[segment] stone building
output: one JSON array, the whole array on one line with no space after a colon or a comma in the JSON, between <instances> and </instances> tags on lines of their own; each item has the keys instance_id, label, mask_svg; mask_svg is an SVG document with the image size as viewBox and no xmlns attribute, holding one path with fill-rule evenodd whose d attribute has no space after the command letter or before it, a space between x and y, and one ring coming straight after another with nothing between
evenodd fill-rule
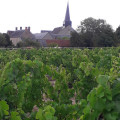
<instances>
[{"instance_id":1,"label":"stone building","mask_svg":"<svg viewBox=\"0 0 120 120\"><path fill-rule=\"evenodd\" d=\"M30 28L31 27L25 27L25 29L21 29L23 28L21 26L19 31L17 27L16 27L15 31L8 31L7 33L10 37L10 39L12 42L14 46L18 45L16 44L25 39L31 39L31 40L35 39L34 35L31 33Z\"/></svg>"},{"instance_id":2,"label":"stone building","mask_svg":"<svg viewBox=\"0 0 120 120\"><path fill-rule=\"evenodd\" d=\"M63 23L63 26L54 28L52 31L42 30L41 33L33 34L35 35L35 39L40 42L41 46L48 46L50 44L55 43L59 45L57 46L64 47L70 46L70 42L71 32L75 30L72 28L72 21L70 19L69 7L69 3L68 2L65 16L65 19Z\"/></svg>"}]
</instances>

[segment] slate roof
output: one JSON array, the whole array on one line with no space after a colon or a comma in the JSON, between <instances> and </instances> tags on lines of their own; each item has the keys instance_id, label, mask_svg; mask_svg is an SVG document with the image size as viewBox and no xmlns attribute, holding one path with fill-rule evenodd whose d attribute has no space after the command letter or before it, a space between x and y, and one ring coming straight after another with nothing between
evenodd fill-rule
<instances>
[{"instance_id":1,"label":"slate roof","mask_svg":"<svg viewBox=\"0 0 120 120\"><path fill-rule=\"evenodd\" d=\"M66 27L61 27L53 28L55 29L51 32L51 36L56 39L57 38L61 38L66 37L70 38L72 30L73 32L74 30L70 25Z\"/></svg>"},{"instance_id":2,"label":"slate roof","mask_svg":"<svg viewBox=\"0 0 120 120\"><path fill-rule=\"evenodd\" d=\"M36 40L37 39L42 39L46 36L48 32L43 32L45 33L38 33L34 34Z\"/></svg>"},{"instance_id":3,"label":"slate roof","mask_svg":"<svg viewBox=\"0 0 120 120\"><path fill-rule=\"evenodd\" d=\"M7 32L9 35L9 36L13 33L15 32L13 31L9 31L11 30L7 31Z\"/></svg>"},{"instance_id":4,"label":"slate roof","mask_svg":"<svg viewBox=\"0 0 120 120\"><path fill-rule=\"evenodd\" d=\"M74 32L74 30L70 25L68 26L63 28L58 34L63 35L70 35L73 30Z\"/></svg>"},{"instance_id":5,"label":"slate roof","mask_svg":"<svg viewBox=\"0 0 120 120\"><path fill-rule=\"evenodd\" d=\"M15 31L12 33L10 35L11 38L16 38L21 37L21 36L25 30L18 30L16 31Z\"/></svg>"},{"instance_id":6,"label":"slate roof","mask_svg":"<svg viewBox=\"0 0 120 120\"><path fill-rule=\"evenodd\" d=\"M70 38L70 35L66 35L62 34L64 35L58 34L53 34L53 38L56 39L64 38L65 37Z\"/></svg>"},{"instance_id":7,"label":"slate roof","mask_svg":"<svg viewBox=\"0 0 120 120\"><path fill-rule=\"evenodd\" d=\"M54 31L53 29L52 34L57 34L61 31L63 27L56 27L58 28L54 28Z\"/></svg>"}]
</instances>

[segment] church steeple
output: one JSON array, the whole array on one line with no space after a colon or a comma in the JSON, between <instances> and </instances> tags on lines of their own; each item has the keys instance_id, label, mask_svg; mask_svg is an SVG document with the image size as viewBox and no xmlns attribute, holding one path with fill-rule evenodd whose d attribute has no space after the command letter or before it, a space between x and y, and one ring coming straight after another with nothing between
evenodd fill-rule
<instances>
[{"instance_id":1,"label":"church steeple","mask_svg":"<svg viewBox=\"0 0 120 120\"><path fill-rule=\"evenodd\" d=\"M71 27L72 25L72 23L70 19L69 7L69 3L68 2L67 6L65 18L63 25L64 26L66 27L70 25Z\"/></svg>"}]
</instances>

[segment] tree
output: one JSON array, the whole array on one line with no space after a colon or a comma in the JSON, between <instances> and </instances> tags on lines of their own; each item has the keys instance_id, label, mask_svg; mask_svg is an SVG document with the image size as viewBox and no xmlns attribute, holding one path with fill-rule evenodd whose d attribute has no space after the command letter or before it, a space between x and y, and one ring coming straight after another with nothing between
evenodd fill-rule
<instances>
[{"instance_id":1,"label":"tree","mask_svg":"<svg viewBox=\"0 0 120 120\"><path fill-rule=\"evenodd\" d=\"M120 42L120 26L116 29L115 34L117 41L118 46L120 43Z\"/></svg>"},{"instance_id":2,"label":"tree","mask_svg":"<svg viewBox=\"0 0 120 120\"><path fill-rule=\"evenodd\" d=\"M8 34L4 33L5 34L0 33L0 47L5 47L12 46L12 41L10 41L10 38Z\"/></svg>"},{"instance_id":3,"label":"tree","mask_svg":"<svg viewBox=\"0 0 120 120\"><path fill-rule=\"evenodd\" d=\"M77 31L79 35L79 39L77 38L78 39L77 42L77 44L76 42L75 44L76 40L74 40L74 44L73 43L72 41L73 46L74 45L79 45L82 43L84 43L83 46L86 47L101 47L114 46L115 44L115 38L114 33L112 27L108 24L107 24L105 20L101 19L95 19L91 17L89 18L88 18L82 21L80 25L77 30ZM71 39L73 37L72 35ZM78 42L79 40L79 43Z\"/></svg>"},{"instance_id":4,"label":"tree","mask_svg":"<svg viewBox=\"0 0 120 120\"><path fill-rule=\"evenodd\" d=\"M82 47L84 43L83 44L81 40L80 42L80 35L75 31L71 33L71 37L70 40L72 47Z\"/></svg>"},{"instance_id":5,"label":"tree","mask_svg":"<svg viewBox=\"0 0 120 120\"><path fill-rule=\"evenodd\" d=\"M12 46L13 46L12 43L11 39L10 41L10 36L8 34L4 33L3 34L4 38L5 36L5 40L6 42L5 47Z\"/></svg>"},{"instance_id":6,"label":"tree","mask_svg":"<svg viewBox=\"0 0 120 120\"><path fill-rule=\"evenodd\" d=\"M112 29L110 28L103 28L98 30L100 31L95 33L95 37L93 39L93 43L95 43L94 47L95 46L100 47L107 47L116 46L116 40L115 35Z\"/></svg>"},{"instance_id":7,"label":"tree","mask_svg":"<svg viewBox=\"0 0 120 120\"><path fill-rule=\"evenodd\" d=\"M5 47L5 46L7 43L4 36L2 36L4 35L0 33L0 47Z\"/></svg>"}]
</instances>

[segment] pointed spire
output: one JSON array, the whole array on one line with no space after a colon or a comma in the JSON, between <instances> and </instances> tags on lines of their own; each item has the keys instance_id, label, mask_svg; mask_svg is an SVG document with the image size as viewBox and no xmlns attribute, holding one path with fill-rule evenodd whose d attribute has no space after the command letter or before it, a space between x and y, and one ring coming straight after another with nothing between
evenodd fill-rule
<instances>
[{"instance_id":1,"label":"pointed spire","mask_svg":"<svg viewBox=\"0 0 120 120\"><path fill-rule=\"evenodd\" d=\"M63 26L67 27L68 26L70 25L70 27L72 23L70 19L69 7L69 3L68 1L67 6L66 13L64 22Z\"/></svg>"},{"instance_id":2,"label":"pointed spire","mask_svg":"<svg viewBox=\"0 0 120 120\"><path fill-rule=\"evenodd\" d=\"M68 2L66 12L65 21L70 21L69 8L69 4Z\"/></svg>"}]
</instances>

